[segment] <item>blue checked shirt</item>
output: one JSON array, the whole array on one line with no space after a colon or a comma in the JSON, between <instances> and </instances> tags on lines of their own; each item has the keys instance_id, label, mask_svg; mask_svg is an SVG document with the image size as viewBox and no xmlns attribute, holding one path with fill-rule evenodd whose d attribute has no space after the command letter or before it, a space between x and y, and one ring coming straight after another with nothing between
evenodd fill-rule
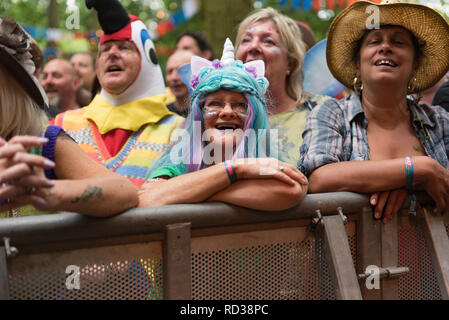
<instances>
[{"instance_id":1,"label":"blue checked shirt","mask_svg":"<svg viewBox=\"0 0 449 320\"><path fill-rule=\"evenodd\" d=\"M307 120L305 129L303 133L303 143L300 149L300 158L298 162L298 167L307 177L315 169L327 164L342 161L369 160L369 148L367 138L368 121L363 111L359 95L355 94L338 101L334 99L325 101L313 109ZM408 100L409 107L411 112L413 128L417 136L428 155L437 161L444 167L449 169L449 113L439 106L418 105Z\"/></svg>"}]
</instances>

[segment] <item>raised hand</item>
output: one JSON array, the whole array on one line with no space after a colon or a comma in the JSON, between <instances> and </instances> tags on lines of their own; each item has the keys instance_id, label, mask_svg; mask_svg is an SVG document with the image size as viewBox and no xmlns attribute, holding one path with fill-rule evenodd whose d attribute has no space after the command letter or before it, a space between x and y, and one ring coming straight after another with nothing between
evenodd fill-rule
<instances>
[{"instance_id":1,"label":"raised hand","mask_svg":"<svg viewBox=\"0 0 449 320\"><path fill-rule=\"evenodd\" d=\"M36 189L43 188L49 188L53 186L52 182L45 178L42 170L54 168L55 164L51 161L41 156L27 153L30 147L40 147L48 141L46 138L42 138L31 136L16 136L8 142L0 138L0 203L2 211L9 210L26 204L39 205L46 201L39 196L32 194Z\"/></svg>"}]
</instances>

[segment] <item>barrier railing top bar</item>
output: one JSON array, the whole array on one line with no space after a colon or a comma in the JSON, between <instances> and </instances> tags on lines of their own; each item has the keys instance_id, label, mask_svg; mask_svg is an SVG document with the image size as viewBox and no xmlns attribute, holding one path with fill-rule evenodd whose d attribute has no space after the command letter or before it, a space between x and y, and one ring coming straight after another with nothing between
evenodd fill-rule
<instances>
[{"instance_id":1,"label":"barrier railing top bar","mask_svg":"<svg viewBox=\"0 0 449 320\"><path fill-rule=\"evenodd\" d=\"M163 232L166 225L191 221L192 229L229 226L247 224L277 222L289 220L307 219L316 217L316 210L319 209L322 215L338 214L337 208L342 207L345 214L357 213L363 206L369 206L368 196L347 192L338 193L312 194L307 196L301 204L289 210L278 212L264 212L251 210L220 203L187 204L133 209L113 217L102 219L89 217L74 213L60 213L47 215L0 219L0 240L6 237L13 239L15 245L33 245L59 241L83 240L157 233Z\"/></svg>"}]
</instances>

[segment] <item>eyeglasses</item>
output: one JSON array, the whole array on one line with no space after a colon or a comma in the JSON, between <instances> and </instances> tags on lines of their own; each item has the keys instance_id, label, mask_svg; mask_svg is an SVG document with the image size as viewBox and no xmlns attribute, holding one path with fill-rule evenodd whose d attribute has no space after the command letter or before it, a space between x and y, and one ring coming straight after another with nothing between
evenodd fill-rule
<instances>
[{"instance_id":1,"label":"eyeglasses","mask_svg":"<svg viewBox=\"0 0 449 320\"><path fill-rule=\"evenodd\" d=\"M223 111L226 105L230 105L231 109L238 115L242 117L243 117L247 116L248 112L248 106L246 102L231 102L217 101L213 100L211 101L206 101L205 105L202 109L202 112L205 117L212 117L216 116Z\"/></svg>"}]
</instances>

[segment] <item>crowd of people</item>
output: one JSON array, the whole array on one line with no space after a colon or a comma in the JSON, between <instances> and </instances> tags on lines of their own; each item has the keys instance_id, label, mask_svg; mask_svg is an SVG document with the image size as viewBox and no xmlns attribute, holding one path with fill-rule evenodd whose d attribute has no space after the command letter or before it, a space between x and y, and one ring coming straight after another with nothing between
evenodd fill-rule
<instances>
[{"instance_id":1,"label":"crowd of people","mask_svg":"<svg viewBox=\"0 0 449 320\"><path fill-rule=\"evenodd\" d=\"M0 17L0 114L2 123L0 145L0 190L1 212L30 204L42 211L70 211L99 217L114 215L131 208L187 203L222 202L257 210L276 211L290 208L300 203L308 193L349 191L369 194L375 218L388 223L406 200L415 201L415 191L426 191L434 201L436 212L449 212L449 116L448 112L449 64L449 25L436 11L424 5L396 2L377 4L359 0L342 11L333 21L328 32L326 53L329 70L346 88L346 96L340 99L305 92L303 63L306 53L315 43L312 30L305 24L294 20L270 8L257 9L239 24L235 41L227 40L219 60L202 33L188 31L178 36L175 51L168 59L164 78L153 43L144 23L137 17L128 14L118 0L110 1L89 1L88 6L97 11L99 22L103 30L96 58L85 52L73 55L70 60L54 59L44 65L38 60L34 41L12 18ZM369 17L366 10L371 4L379 8L379 26L369 29L366 22ZM187 83L178 70L190 63L190 76Z\"/></svg>"}]
</instances>

